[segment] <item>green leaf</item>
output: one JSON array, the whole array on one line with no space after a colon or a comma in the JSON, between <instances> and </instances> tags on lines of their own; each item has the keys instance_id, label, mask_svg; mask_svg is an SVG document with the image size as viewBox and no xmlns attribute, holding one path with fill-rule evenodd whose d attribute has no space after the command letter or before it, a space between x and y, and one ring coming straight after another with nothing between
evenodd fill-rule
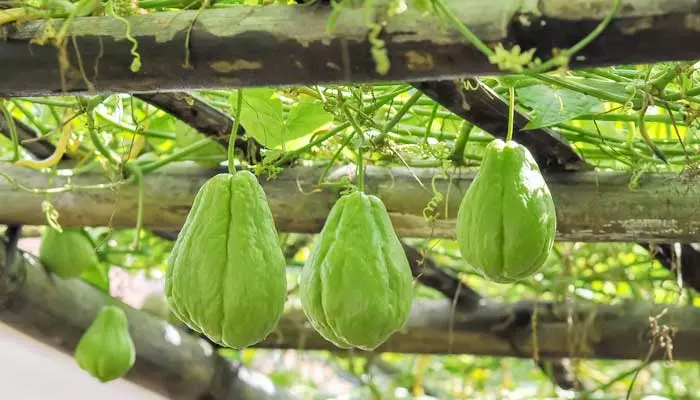
<instances>
[{"instance_id":1,"label":"green leaf","mask_svg":"<svg viewBox=\"0 0 700 400\"><path fill-rule=\"evenodd\" d=\"M203 139L207 139L207 137L188 125L178 125L175 131L176 139L176 144L178 148L182 148L199 141ZM226 150L223 145L209 138L210 143L201 148L196 151L190 153L183 158L185 160L196 160L199 158L210 156L226 156ZM219 163L215 162L205 161L206 162L199 161L200 165L210 166L214 166Z\"/></svg>"},{"instance_id":2,"label":"green leaf","mask_svg":"<svg viewBox=\"0 0 700 400\"><path fill-rule=\"evenodd\" d=\"M594 79L581 78L576 80L577 83L597 89L619 97L629 97L631 93L627 91L628 83L613 82Z\"/></svg>"},{"instance_id":3,"label":"green leaf","mask_svg":"<svg viewBox=\"0 0 700 400\"><path fill-rule=\"evenodd\" d=\"M307 135L333 120L333 116L325 111L323 107L323 103L312 98L304 96L292 108L289 113L286 123L285 142Z\"/></svg>"},{"instance_id":4,"label":"green leaf","mask_svg":"<svg viewBox=\"0 0 700 400\"><path fill-rule=\"evenodd\" d=\"M183 122L174 118L168 114L163 113L152 118L149 122L149 128L160 131L175 133L175 144L177 148L183 148L187 146L203 139L207 139L207 137ZM209 139L210 143L199 149L184 156L182 160L195 160L210 156L226 156L226 150L224 146L214 140ZM199 163L206 166L215 166L218 162L205 161ZM150 143L152 138L148 138Z\"/></svg>"},{"instance_id":5,"label":"green leaf","mask_svg":"<svg viewBox=\"0 0 700 400\"><path fill-rule=\"evenodd\" d=\"M87 283L92 285L105 293L109 293L110 287L109 271L109 267L103 263L99 263L92 268L85 270L81 275L81 279Z\"/></svg>"},{"instance_id":6,"label":"green leaf","mask_svg":"<svg viewBox=\"0 0 700 400\"><path fill-rule=\"evenodd\" d=\"M267 147L271 147L270 144L277 142L284 127L284 122L283 109L281 99L275 95L275 91L268 88L243 89L243 104L240 113L240 122L248 134ZM231 103L235 106L237 102L238 91L232 95Z\"/></svg>"},{"instance_id":7,"label":"green leaf","mask_svg":"<svg viewBox=\"0 0 700 400\"><path fill-rule=\"evenodd\" d=\"M554 89L546 85L536 85L517 89L517 100L524 105L532 110L531 112L532 120L523 128L525 130L548 127L559 123L566 122L578 116L590 113L599 105L599 99L566 89Z\"/></svg>"},{"instance_id":8,"label":"green leaf","mask_svg":"<svg viewBox=\"0 0 700 400\"><path fill-rule=\"evenodd\" d=\"M247 133L268 148L272 149L284 145L289 142L310 134L314 131L332 120L332 115L324 111L322 103L306 96L301 98L291 106L289 112L285 115L282 102L273 89L265 88L243 89L243 106L240 112L240 120ZM231 102L235 105L237 101L237 92L231 96Z\"/></svg>"}]
</instances>

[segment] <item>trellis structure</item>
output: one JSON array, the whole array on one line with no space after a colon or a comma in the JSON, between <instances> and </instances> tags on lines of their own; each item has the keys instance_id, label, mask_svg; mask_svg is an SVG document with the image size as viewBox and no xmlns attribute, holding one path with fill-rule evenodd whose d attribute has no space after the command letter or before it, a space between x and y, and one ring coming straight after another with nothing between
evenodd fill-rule
<instances>
[{"instance_id":1,"label":"trellis structure","mask_svg":"<svg viewBox=\"0 0 700 400\"><path fill-rule=\"evenodd\" d=\"M55 47L28 44L45 29L45 21L0 26L0 77L0 94L9 97L81 93L90 88L99 93L129 92L226 145L234 124L230 116L180 91L207 88L389 81L406 81L453 113L497 137L506 137L508 106L497 94L467 75L492 74L500 71L456 33L433 22L430 16L411 11L386 25L383 32L392 66L386 76L376 73L360 9L343 15L333 36L324 31L329 11L322 7L267 7L251 9L204 10L197 18L189 39L189 68L183 68L186 34L197 12L157 13L129 18L144 58L141 71L131 73L128 43L120 38L124 27L108 17L79 18L73 23L68 51L71 67L60 74ZM554 365L553 380L566 389L579 384L567 374L567 357L629 359L643 357L649 350L647 319L662 307L638 304L600 307L526 303L504 304L488 301L410 246L404 246L418 281L443 293L446 300L417 301L407 330L396 335L380 350L413 353L462 353L533 357L531 315L538 312L539 365L545 370ZM670 173L646 174L638 190L628 188L629 174L595 172L562 138L548 129L520 130L528 121L527 115L517 114L515 139L529 148L546 174L558 207L558 240L640 242L651 249L664 267L676 270L678 258L685 284L700 290L696 261L699 253L690 245L682 245L680 252L670 242L692 243L699 237L696 217L698 190L687 183L687 177ZM18 263L11 233L16 225L42 225L41 197L19 190L10 182L0 181L0 222L9 225L0 278L0 320L69 352L104 301L102 294L85 284L48 278L31 256L22 253ZM195 337L127 306L140 356L128 379L175 398L254 399L288 398L281 390L271 394L240 378L236 367L204 349ZM700 56L697 1L684 0L664 3L669 9L657 9L655 1L626 1L619 15L598 38L571 60L570 68L628 63L694 59ZM515 1L449 1L460 20L489 44L500 42L538 48L538 55L546 60L553 49L572 47L606 17L605 8L585 7L597 1L539 1L539 10L518 8ZM467 169L437 183L438 191L451 193L443 212L432 223L423 218L423 208L432 196L406 168L369 167L366 187L384 200L400 237L452 237L456 208L474 173ZM273 181L263 182L280 231L317 233L339 193L326 189L309 194L323 169L294 165ZM180 227L199 186L217 170L175 164L146 176L145 227L172 239ZM65 226L135 226L136 186L119 188L119 208L115 211L116 194L101 192L57 193L52 200ZM699 361L700 313L696 308L664 307L675 328L674 359ZM289 313L280 324L279 335L268 338L260 347L334 350L305 324L301 313ZM53 145L20 121L0 118L0 131L10 138L13 126L26 149L40 159L53 153ZM32 187L60 186L62 177L49 184L45 175L26 169L3 165L0 172ZM572 355L566 321L571 316L598 334L576 336L579 347ZM245 127L240 127L236 145L258 161L260 144L245 136ZM164 329L176 330L183 341L177 346L164 340ZM72 184L92 183L98 178L87 173L71 179ZM339 166L328 177L352 176L353 169ZM657 360L667 355L660 347L650 355ZM419 178L432 177L436 171L424 170Z\"/></svg>"}]
</instances>

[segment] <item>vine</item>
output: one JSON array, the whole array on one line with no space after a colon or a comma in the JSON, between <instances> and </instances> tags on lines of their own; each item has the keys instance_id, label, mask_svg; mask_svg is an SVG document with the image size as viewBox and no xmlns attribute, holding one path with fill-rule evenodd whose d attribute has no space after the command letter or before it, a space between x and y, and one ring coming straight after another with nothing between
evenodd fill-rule
<instances>
[{"instance_id":1,"label":"vine","mask_svg":"<svg viewBox=\"0 0 700 400\"><path fill-rule=\"evenodd\" d=\"M132 15L133 11L131 8L131 0L107 0L106 15L113 17L124 24L125 28L125 37L132 45L130 52L133 58L132 62L130 65L130 70L135 73L140 71L142 64L140 55L138 52L138 43L131 33L131 23L123 15Z\"/></svg>"}]
</instances>

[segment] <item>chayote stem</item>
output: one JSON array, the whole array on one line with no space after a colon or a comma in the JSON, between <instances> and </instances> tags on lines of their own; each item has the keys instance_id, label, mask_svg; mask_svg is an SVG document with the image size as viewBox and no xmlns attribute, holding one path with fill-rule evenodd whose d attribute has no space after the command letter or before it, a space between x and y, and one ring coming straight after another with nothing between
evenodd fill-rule
<instances>
[{"instance_id":1,"label":"chayote stem","mask_svg":"<svg viewBox=\"0 0 700 400\"><path fill-rule=\"evenodd\" d=\"M458 17L440 0L434 2L436 9L441 12L458 31L478 50L488 58L492 57L494 54L493 50L486 45L482 40L460 21Z\"/></svg>"},{"instance_id":2,"label":"chayote stem","mask_svg":"<svg viewBox=\"0 0 700 400\"><path fill-rule=\"evenodd\" d=\"M243 92L240 88L237 91L237 98L236 113L234 119L234 123L233 127L229 141L228 148L228 170L231 175L236 173L234 162L235 152L235 142L240 124L241 109L242 107Z\"/></svg>"},{"instance_id":3,"label":"chayote stem","mask_svg":"<svg viewBox=\"0 0 700 400\"><path fill-rule=\"evenodd\" d=\"M102 121L110 125L128 132L137 134L148 137L170 140L176 140L176 135L172 133L160 131L151 130L147 129L140 129L137 127L116 119L98 110L94 110L94 114Z\"/></svg>"},{"instance_id":4,"label":"chayote stem","mask_svg":"<svg viewBox=\"0 0 700 400\"><path fill-rule=\"evenodd\" d=\"M10 133L13 149L13 157L12 161L15 162L20 159L19 140L14 120L9 110L5 105L5 101L1 101L0 105L2 109L2 113L5 120Z\"/></svg>"},{"instance_id":5,"label":"chayote stem","mask_svg":"<svg viewBox=\"0 0 700 400\"><path fill-rule=\"evenodd\" d=\"M287 161L307 152L313 147L325 142L329 138L351 126L351 120L349 117L348 120L342 123L326 133L305 145L295 150L287 152L275 162L275 166L281 166ZM369 114L373 113L391 101L398 95L407 91L407 88L403 88L392 92L375 99L378 101L367 107L362 109L363 113ZM342 110L347 113L347 107L341 107Z\"/></svg>"},{"instance_id":6,"label":"chayote stem","mask_svg":"<svg viewBox=\"0 0 700 400\"><path fill-rule=\"evenodd\" d=\"M512 139L514 127L514 120L515 98L515 90L513 86L509 86L509 110L508 127L506 139L506 143Z\"/></svg>"},{"instance_id":7,"label":"chayote stem","mask_svg":"<svg viewBox=\"0 0 700 400\"><path fill-rule=\"evenodd\" d=\"M118 167L121 163L117 156L105 145L99 137L94 121L91 111L86 109L87 125L89 136L98 153L104 157L112 166Z\"/></svg>"},{"instance_id":8,"label":"chayote stem","mask_svg":"<svg viewBox=\"0 0 700 400\"><path fill-rule=\"evenodd\" d=\"M318 185L321 185L330 170L334 165L335 161L339 158L344 149L349 145L351 140L352 140L356 133L354 130L351 134L349 134L342 144L340 148L334 153L329 162L326 168L325 168L318 181Z\"/></svg>"},{"instance_id":9,"label":"chayote stem","mask_svg":"<svg viewBox=\"0 0 700 400\"><path fill-rule=\"evenodd\" d=\"M389 131L395 127L415 103L419 100L423 93L420 91L416 91L404 104L401 108L390 121L385 124L381 131L373 140L374 143L380 143L384 138Z\"/></svg>"},{"instance_id":10,"label":"chayote stem","mask_svg":"<svg viewBox=\"0 0 700 400\"><path fill-rule=\"evenodd\" d=\"M140 235L143 225L143 213L145 193L145 187L143 174L139 166L131 162L125 163L125 167L134 179L138 186L137 209L135 232L134 240L132 244L132 249L136 251L140 250Z\"/></svg>"},{"instance_id":11,"label":"chayote stem","mask_svg":"<svg viewBox=\"0 0 700 400\"><path fill-rule=\"evenodd\" d=\"M348 105L343 103L341 107L355 133L360 135L360 143L357 150L357 163L356 161L357 170L358 186L359 190L364 192L364 173L363 158L362 147L364 144L364 137L362 129L350 111Z\"/></svg>"},{"instance_id":12,"label":"chayote stem","mask_svg":"<svg viewBox=\"0 0 700 400\"><path fill-rule=\"evenodd\" d=\"M458 166L464 165L464 153L465 149L470 137L470 134L474 126L474 125L466 121L464 121L460 130L459 136L457 138L455 142L453 153L448 157Z\"/></svg>"},{"instance_id":13,"label":"chayote stem","mask_svg":"<svg viewBox=\"0 0 700 400\"><path fill-rule=\"evenodd\" d=\"M564 50L559 57L554 57L541 64L531 68L525 71L526 74L532 74L546 71L558 65L563 61L560 60L567 60L579 52L601 34L619 12L622 6L622 0L613 0L613 7L603 20L585 37L568 49Z\"/></svg>"},{"instance_id":14,"label":"chayote stem","mask_svg":"<svg viewBox=\"0 0 700 400\"><path fill-rule=\"evenodd\" d=\"M173 152L167 156L158 159L158 160L149 162L142 166L141 170L144 174L152 172L170 163L178 160L198 150L211 143L211 139L207 138L204 138Z\"/></svg>"},{"instance_id":15,"label":"chayote stem","mask_svg":"<svg viewBox=\"0 0 700 400\"><path fill-rule=\"evenodd\" d=\"M13 100L9 100L12 104L17 110L21 112L30 124L39 130L42 135L48 134L52 129L40 121L38 119L35 113L24 106L21 102Z\"/></svg>"},{"instance_id":16,"label":"chayote stem","mask_svg":"<svg viewBox=\"0 0 700 400\"><path fill-rule=\"evenodd\" d=\"M358 172L357 170L358 182L358 187L360 191L364 192L364 166L363 159L362 144L358 149L357 162L357 166Z\"/></svg>"}]
</instances>

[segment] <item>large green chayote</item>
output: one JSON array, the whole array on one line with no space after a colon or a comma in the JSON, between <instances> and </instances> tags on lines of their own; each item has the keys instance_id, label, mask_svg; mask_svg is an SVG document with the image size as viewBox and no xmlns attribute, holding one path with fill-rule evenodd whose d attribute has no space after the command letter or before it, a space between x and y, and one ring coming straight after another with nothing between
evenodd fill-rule
<instances>
[{"instance_id":1,"label":"large green chayote","mask_svg":"<svg viewBox=\"0 0 700 400\"><path fill-rule=\"evenodd\" d=\"M42 264L58 276L64 279L71 279L80 277L83 272L91 268L99 263L97 254L90 239L82 229L64 228L60 231L48 226L43 233L39 251L39 258Z\"/></svg>"},{"instance_id":2,"label":"large green chayote","mask_svg":"<svg viewBox=\"0 0 700 400\"><path fill-rule=\"evenodd\" d=\"M91 325L81 338L76 348L74 356L80 368L84 370L102 382L114 380L126 374L132 367L135 361L135 348L128 329L128 320L123 310L115 306L104 306Z\"/></svg>"},{"instance_id":3,"label":"large green chayote","mask_svg":"<svg viewBox=\"0 0 700 400\"><path fill-rule=\"evenodd\" d=\"M235 348L247 347L264 339L275 327L283 311L286 298L286 263L265 194L255 176L246 170L232 174L217 174L201 187L168 259L165 288L168 304L173 313L193 330L201 333L220 345Z\"/></svg>"},{"instance_id":4,"label":"large green chayote","mask_svg":"<svg viewBox=\"0 0 700 400\"><path fill-rule=\"evenodd\" d=\"M389 216L381 200L374 196L357 191L342 197L335 203L321 232L304 266L300 281L300 297L303 310L313 327L325 338L340 348L346 349L354 347L366 350L373 350L406 324L411 308L413 296L413 277L403 248L393 229Z\"/></svg>"},{"instance_id":5,"label":"large green chayote","mask_svg":"<svg viewBox=\"0 0 700 400\"><path fill-rule=\"evenodd\" d=\"M513 141L505 142L496 138L486 148L480 169L462 200L457 218L456 234L462 257L483 276L497 283L510 283L535 274L547 259L554 242L556 231L556 214L553 199L536 163L527 149Z\"/></svg>"}]
</instances>

